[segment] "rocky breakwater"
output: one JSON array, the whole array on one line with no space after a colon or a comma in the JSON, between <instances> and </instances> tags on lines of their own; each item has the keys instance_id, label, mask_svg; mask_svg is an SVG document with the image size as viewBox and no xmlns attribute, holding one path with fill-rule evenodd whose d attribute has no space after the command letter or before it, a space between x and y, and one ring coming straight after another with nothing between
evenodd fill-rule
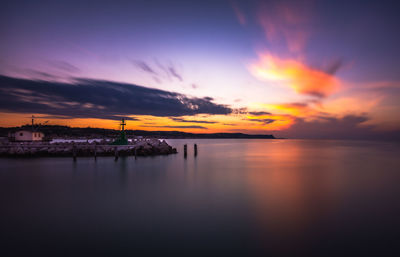
<instances>
[{"instance_id":1,"label":"rocky breakwater","mask_svg":"<svg viewBox=\"0 0 400 257\"><path fill-rule=\"evenodd\" d=\"M43 142L6 142L0 144L0 156L7 157L21 157L52 156L59 157L63 156L67 157L76 156L113 156L117 154L120 156L125 156L134 155L141 156L164 155L177 153L176 149L167 144L164 140L152 139L144 139L140 140L134 140L128 145L110 145L105 141L88 143L90 142L61 142L57 143Z\"/></svg>"}]
</instances>

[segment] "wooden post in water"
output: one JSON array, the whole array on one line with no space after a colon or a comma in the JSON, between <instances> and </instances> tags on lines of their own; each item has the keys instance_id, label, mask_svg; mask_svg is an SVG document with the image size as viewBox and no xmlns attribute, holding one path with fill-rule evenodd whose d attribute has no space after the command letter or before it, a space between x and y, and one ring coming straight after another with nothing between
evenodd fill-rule
<instances>
[{"instance_id":1,"label":"wooden post in water","mask_svg":"<svg viewBox=\"0 0 400 257\"><path fill-rule=\"evenodd\" d=\"M194 144L194 155L196 158L197 154L197 144Z\"/></svg>"},{"instance_id":2,"label":"wooden post in water","mask_svg":"<svg viewBox=\"0 0 400 257\"><path fill-rule=\"evenodd\" d=\"M115 161L117 161L119 157L118 154L119 156L118 150L117 146L116 148L115 146Z\"/></svg>"},{"instance_id":3,"label":"wooden post in water","mask_svg":"<svg viewBox=\"0 0 400 257\"><path fill-rule=\"evenodd\" d=\"M184 158L188 157L187 156L187 144L184 144Z\"/></svg>"},{"instance_id":4,"label":"wooden post in water","mask_svg":"<svg viewBox=\"0 0 400 257\"><path fill-rule=\"evenodd\" d=\"M95 142L94 149L94 157L96 161L97 159L97 145Z\"/></svg>"},{"instance_id":5,"label":"wooden post in water","mask_svg":"<svg viewBox=\"0 0 400 257\"><path fill-rule=\"evenodd\" d=\"M137 159L137 148L135 145L134 152L135 159Z\"/></svg>"},{"instance_id":6,"label":"wooden post in water","mask_svg":"<svg viewBox=\"0 0 400 257\"><path fill-rule=\"evenodd\" d=\"M73 157L73 161L76 162L77 154L77 152L76 147L74 141L73 144L72 151Z\"/></svg>"}]
</instances>

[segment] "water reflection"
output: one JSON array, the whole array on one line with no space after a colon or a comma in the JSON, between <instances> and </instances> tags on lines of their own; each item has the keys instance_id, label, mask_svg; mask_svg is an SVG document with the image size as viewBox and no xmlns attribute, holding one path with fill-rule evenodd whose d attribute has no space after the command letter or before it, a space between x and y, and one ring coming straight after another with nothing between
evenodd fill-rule
<instances>
[{"instance_id":1,"label":"water reflection","mask_svg":"<svg viewBox=\"0 0 400 257\"><path fill-rule=\"evenodd\" d=\"M315 230L313 226L320 223L328 213L332 212L335 207L335 199L336 189L330 171L331 167L326 162L326 156L330 156L329 150L320 149L317 154L300 143L274 145L272 149L261 149L262 145L253 145L254 154L248 154L246 158L248 166L252 167L247 177L255 210L254 214L257 221L261 241L268 250L272 244L277 252L291 252L294 248L299 255L299 250L306 246L309 239L307 237L310 230ZM288 244L292 246L287 248Z\"/></svg>"},{"instance_id":2,"label":"water reflection","mask_svg":"<svg viewBox=\"0 0 400 257\"><path fill-rule=\"evenodd\" d=\"M211 252L216 255L238 254L242 256L261 254L291 255L344 256L349 253L353 256L366 252L379 254L383 248L395 251L395 234L400 231L399 226L397 197L400 193L398 185L400 174L399 145L381 143L332 141L275 140L168 140L178 150L188 143L188 154L186 160L181 152L175 155L145 158L121 157L115 163L113 157L79 158L75 163L69 158L17 159L0 159L0 194L4 209L2 213L2 233L7 234L5 245L12 249L22 243L26 245L25 249L38 251L43 250L40 246L53 239L55 249L83 247L89 251L94 248L112 253L116 250L139 253L142 249L156 255L170 253L191 255L194 249L205 255ZM198 144L198 156L194 155L194 143ZM372 239L375 244L368 244Z\"/></svg>"}]
</instances>

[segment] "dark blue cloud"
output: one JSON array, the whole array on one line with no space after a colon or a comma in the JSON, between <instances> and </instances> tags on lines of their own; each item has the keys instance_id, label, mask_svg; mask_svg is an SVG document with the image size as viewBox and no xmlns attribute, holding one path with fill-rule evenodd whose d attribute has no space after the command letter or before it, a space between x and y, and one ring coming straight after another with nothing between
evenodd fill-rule
<instances>
[{"instance_id":1,"label":"dark blue cloud","mask_svg":"<svg viewBox=\"0 0 400 257\"><path fill-rule=\"evenodd\" d=\"M182 94L145 87L132 84L113 82L109 81L85 79L77 79L72 83L67 83L16 78L4 76L0 76L0 110L4 111L22 113L38 113L43 114L85 118L118 119L122 116L135 115L172 116L180 116L202 114L230 114L232 111L228 106L214 103L212 98L207 97L203 98L193 98Z\"/></svg>"},{"instance_id":2,"label":"dark blue cloud","mask_svg":"<svg viewBox=\"0 0 400 257\"><path fill-rule=\"evenodd\" d=\"M260 111L254 111L252 112L248 112L248 114L256 116L267 115L271 115L271 114L270 112Z\"/></svg>"},{"instance_id":3,"label":"dark blue cloud","mask_svg":"<svg viewBox=\"0 0 400 257\"><path fill-rule=\"evenodd\" d=\"M250 121L256 122L260 122L264 124L265 125L267 125L272 123L276 121L275 119L247 119Z\"/></svg>"}]
</instances>

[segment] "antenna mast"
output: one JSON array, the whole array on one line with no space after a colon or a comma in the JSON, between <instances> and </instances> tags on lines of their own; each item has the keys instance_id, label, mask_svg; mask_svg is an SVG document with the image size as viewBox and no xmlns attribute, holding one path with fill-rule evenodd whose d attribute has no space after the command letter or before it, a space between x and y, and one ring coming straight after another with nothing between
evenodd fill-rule
<instances>
[{"instance_id":1,"label":"antenna mast","mask_svg":"<svg viewBox=\"0 0 400 257\"><path fill-rule=\"evenodd\" d=\"M121 121L120 127L121 125L121 130L124 131L124 126L126 126L125 120L123 118Z\"/></svg>"}]
</instances>

